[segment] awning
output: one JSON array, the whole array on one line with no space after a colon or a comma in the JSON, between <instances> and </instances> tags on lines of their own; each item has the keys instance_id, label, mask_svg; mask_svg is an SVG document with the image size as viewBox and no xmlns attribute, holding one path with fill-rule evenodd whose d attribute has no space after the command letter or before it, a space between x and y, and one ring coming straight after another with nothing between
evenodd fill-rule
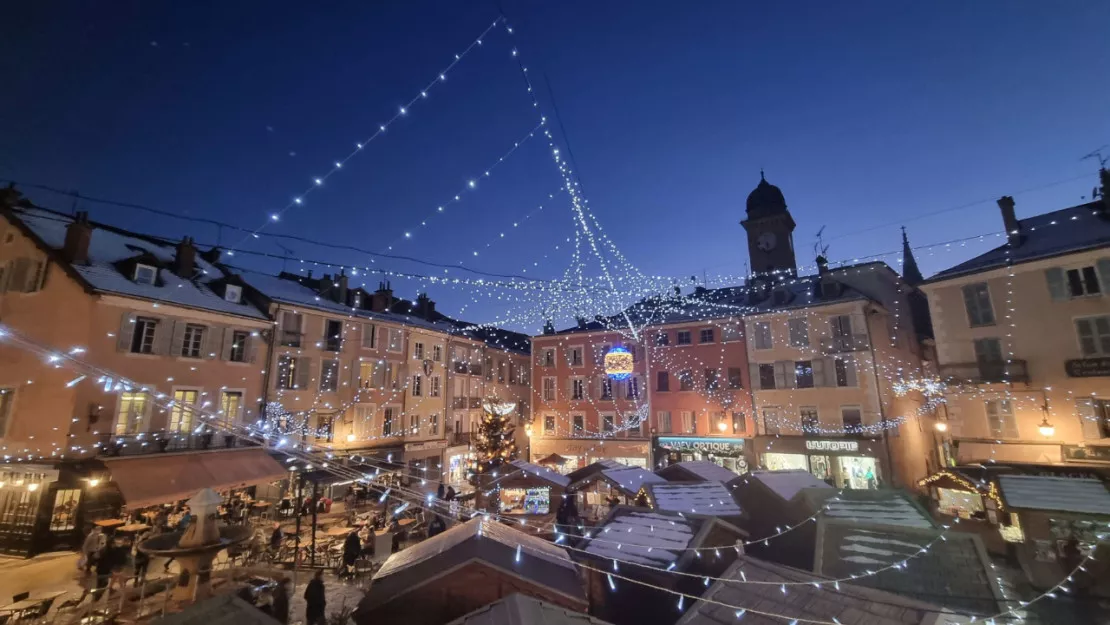
<instances>
[{"instance_id":1,"label":"awning","mask_svg":"<svg viewBox=\"0 0 1110 625\"><path fill-rule=\"evenodd\" d=\"M131 509L187 499L202 489L226 490L271 482L288 476L288 471L261 447L195 453L165 454L105 459L105 463L127 506Z\"/></svg>"}]
</instances>

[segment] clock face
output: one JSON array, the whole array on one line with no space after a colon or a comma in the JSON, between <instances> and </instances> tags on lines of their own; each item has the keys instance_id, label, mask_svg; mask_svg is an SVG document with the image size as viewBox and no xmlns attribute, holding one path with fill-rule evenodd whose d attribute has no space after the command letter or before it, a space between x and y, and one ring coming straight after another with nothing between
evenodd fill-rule
<instances>
[{"instance_id":1,"label":"clock face","mask_svg":"<svg viewBox=\"0 0 1110 625\"><path fill-rule=\"evenodd\" d=\"M759 249L765 252L771 251L776 246L776 237L774 233L770 232L762 232L759 236L756 243Z\"/></svg>"}]
</instances>

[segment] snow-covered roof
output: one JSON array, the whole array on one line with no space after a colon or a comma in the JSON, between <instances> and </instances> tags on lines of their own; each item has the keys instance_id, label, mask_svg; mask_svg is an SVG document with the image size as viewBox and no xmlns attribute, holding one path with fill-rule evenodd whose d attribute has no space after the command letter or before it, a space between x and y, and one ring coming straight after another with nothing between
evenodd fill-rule
<instances>
[{"instance_id":1,"label":"snow-covered roof","mask_svg":"<svg viewBox=\"0 0 1110 625\"><path fill-rule=\"evenodd\" d=\"M560 486L565 487L570 484L570 479L566 476L539 465L521 460L512 460L509 464L517 469L526 473L535 475Z\"/></svg>"},{"instance_id":2,"label":"snow-covered roof","mask_svg":"<svg viewBox=\"0 0 1110 625\"><path fill-rule=\"evenodd\" d=\"M122 230L91 223L92 233L89 243L88 264L71 264L72 269L96 291L116 294L191 308L257 319L266 319L265 314L247 302L229 302L211 288L211 283L224 277L221 271L196 254L195 263L199 276L191 280L182 278L167 269L159 271L159 284L140 284L120 272L115 263L148 254L167 267L172 266L176 251L175 245L138 235L131 235ZM74 219L65 215L42 209L19 209L16 215L47 247L60 250L64 245L66 228Z\"/></svg>"},{"instance_id":3,"label":"snow-covered roof","mask_svg":"<svg viewBox=\"0 0 1110 625\"><path fill-rule=\"evenodd\" d=\"M750 472L750 478L756 479L777 495L785 500L790 500L802 490L808 488L814 488L833 489L828 484L817 478L810 471L800 470L791 470L769 471L758 470Z\"/></svg>"},{"instance_id":4,"label":"snow-covered roof","mask_svg":"<svg viewBox=\"0 0 1110 625\"><path fill-rule=\"evenodd\" d=\"M737 516L743 513L725 486L718 482L682 483L670 483L647 484L652 501L657 509L688 514L697 514L717 516Z\"/></svg>"},{"instance_id":5,"label":"snow-covered roof","mask_svg":"<svg viewBox=\"0 0 1110 625\"><path fill-rule=\"evenodd\" d=\"M723 483L728 483L740 475L715 463L708 461L687 461L673 464L669 467L676 467L702 480Z\"/></svg>"},{"instance_id":6,"label":"snow-covered roof","mask_svg":"<svg viewBox=\"0 0 1110 625\"><path fill-rule=\"evenodd\" d=\"M918 528L934 528L935 524L920 507L916 506L902 494L894 491L881 491L877 492L865 491L844 491L839 498L831 498L824 502L828 508L823 514L827 519Z\"/></svg>"},{"instance_id":7,"label":"snow-covered roof","mask_svg":"<svg viewBox=\"0 0 1110 625\"><path fill-rule=\"evenodd\" d=\"M611 481L619 485L620 488L631 493L638 493L641 488L646 484L665 483L665 479L646 469L637 467L626 467L628 468L610 469L602 472L603 475Z\"/></svg>"},{"instance_id":8,"label":"snow-covered roof","mask_svg":"<svg viewBox=\"0 0 1110 625\"><path fill-rule=\"evenodd\" d=\"M1004 501L1009 508L1046 510L1103 515L1110 515L1110 494L1102 482L1096 479L1017 475L1003 475L998 478L999 488Z\"/></svg>"},{"instance_id":9,"label":"snow-covered roof","mask_svg":"<svg viewBox=\"0 0 1110 625\"><path fill-rule=\"evenodd\" d=\"M676 515L627 510L620 510L604 524L595 528L593 535L596 540L588 540L585 551L593 555L623 560L651 566L666 566L680 558L697 534L696 521Z\"/></svg>"},{"instance_id":10,"label":"snow-covered roof","mask_svg":"<svg viewBox=\"0 0 1110 625\"><path fill-rule=\"evenodd\" d=\"M518 593L514 593L450 622L446 625L610 625L609 623L580 612Z\"/></svg>"}]
</instances>

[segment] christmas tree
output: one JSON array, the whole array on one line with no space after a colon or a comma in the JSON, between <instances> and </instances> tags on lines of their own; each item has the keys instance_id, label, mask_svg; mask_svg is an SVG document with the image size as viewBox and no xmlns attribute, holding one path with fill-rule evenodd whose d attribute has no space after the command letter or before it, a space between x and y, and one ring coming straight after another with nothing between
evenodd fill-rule
<instances>
[{"instance_id":1,"label":"christmas tree","mask_svg":"<svg viewBox=\"0 0 1110 625\"><path fill-rule=\"evenodd\" d=\"M496 399L487 399L482 402L483 414L473 446L477 454L475 481L479 476L491 474L503 464L516 458L517 450L513 437L514 427L512 423L512 415L516 407L514 403L502 402Z\"/></svg>"}]
</instances>

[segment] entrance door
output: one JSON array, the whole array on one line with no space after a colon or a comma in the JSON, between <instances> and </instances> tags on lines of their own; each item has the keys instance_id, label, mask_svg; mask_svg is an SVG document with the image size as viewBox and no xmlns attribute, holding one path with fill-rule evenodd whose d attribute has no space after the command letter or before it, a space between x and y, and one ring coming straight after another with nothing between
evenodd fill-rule
<instances>
[{"instance_id":1,"label":"entrance door","mask_svg":"<svg viewBox=\"0 0 1110 625\"><path fill-rule=\"evenodd\" d=\"M872 457L842 456L838 458L839 464L839 475L836 476L837 486L841 488L848 488L860 490L878 488L879 477L877 461Z\"/></svg>"},{"instance_id":2,"label":"entrance door","mask_svg":"<svg viewBox=\"0 0 1110 625\"><path fill-rule=\"evenodd\" d=\"M816 477L821 480L826 481L832 476L832 464L829 456L819 455L809 455L810 467L810 472Z\"/></svg>"}]
</instances>

